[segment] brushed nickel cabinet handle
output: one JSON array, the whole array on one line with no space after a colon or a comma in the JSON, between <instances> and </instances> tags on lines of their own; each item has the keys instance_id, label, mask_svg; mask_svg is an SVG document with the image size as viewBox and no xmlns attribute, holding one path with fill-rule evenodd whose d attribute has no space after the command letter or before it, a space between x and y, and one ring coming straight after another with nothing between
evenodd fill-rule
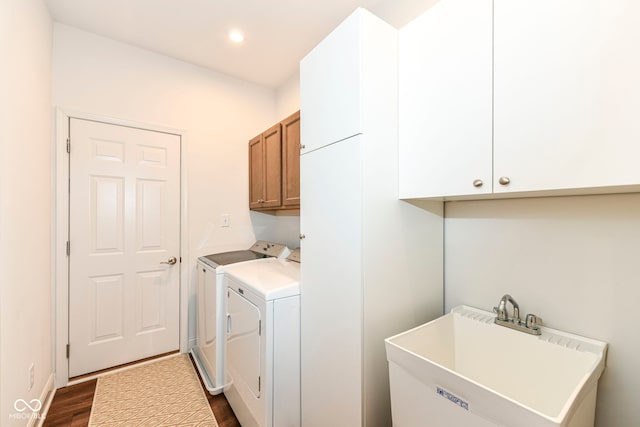
<instances>
[{"instance_id":1,"label":"brushed nickel cabinet handle","mask_svg":"<svg viewBox=\"0 0 640 427\"><path fill-rule=\"evenodd\" d=\"M483 185L483 181L480 179L475 179L473 182L473 186L477 188L482 187Z\"/></svg>"},{"instance_id":2,"label":"brushed nickel cabinet handle","mask_svg":"<svg viewBox=\"0 0 640 427\"><path fill-rule=\"evenodd\" d=\"M510 182L510 178L506 176L501 176L498 181L499 183L500 184L504 186L504 185L508 185Z\"/></svg>"}]
</instances>

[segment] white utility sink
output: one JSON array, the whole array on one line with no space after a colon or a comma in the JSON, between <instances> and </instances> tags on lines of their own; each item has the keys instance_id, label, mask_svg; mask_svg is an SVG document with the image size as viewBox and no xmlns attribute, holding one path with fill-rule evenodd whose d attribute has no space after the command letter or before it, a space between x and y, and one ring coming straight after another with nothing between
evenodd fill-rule
<instances>
[{"instance_id":1,"label":"white utility sink","mask_svg":"<svg viewBox=\"0 0 640 427\"><path fill-rule=\"evenodd\" d=\"M494 324L495 315L489 312L461 305L438 319L385 340L389 368L393 425L397 427L545 427L549 426L594 427L597 382L605 367L607 344L594 340L544 327L540 336L531 335Z\"/></svg>"}]
</instances>

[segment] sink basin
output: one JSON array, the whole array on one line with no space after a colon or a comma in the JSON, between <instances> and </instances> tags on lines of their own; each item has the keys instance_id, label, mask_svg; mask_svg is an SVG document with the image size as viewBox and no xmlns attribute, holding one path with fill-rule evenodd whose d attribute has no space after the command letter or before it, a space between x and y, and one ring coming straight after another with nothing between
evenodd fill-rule
<instances>
[{"instance_id":1,"label":"sink basin","mask_svg":"<svg viewBox=\"0 0 640 427\"><path fill-rule=\"evenodd\" d=\"M597 382L605 367L607 344L602 342L544 327L539 337L494 324L494 313L460 305L438 319L385 340L389 370L393 426L398 427L490 427L494 426L523 427L551 426L576 427L594 427Z\"/></svg>"}]
</instances>

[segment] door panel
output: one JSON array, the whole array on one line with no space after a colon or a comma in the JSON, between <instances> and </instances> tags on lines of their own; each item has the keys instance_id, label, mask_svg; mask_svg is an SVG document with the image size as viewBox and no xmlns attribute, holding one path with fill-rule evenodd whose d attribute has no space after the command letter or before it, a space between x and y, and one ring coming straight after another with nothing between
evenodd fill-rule
<instances>
[{"instance_id":1,"label":"door panel","mask_svg":"<svg viewBox=\"0 0 640 427\"><path fill-rule=\"evenodd\" d=\"M152 332L166 327L165 322L165 298L163 298L163 281L164 271L156 271L154 272L148 272L138 273L137 277L136 310L137 323L136 334Z\"/></svg>"},{"instance_id":2,"label":"door panel","mask_svg":"<svg viewBox=\"0 0 640 427\"><path fill-rule=\"evenodd\" d=\"M260 360L261 352L259 327L260 321L260 313L259 308L233 290L229 288L228 299L228 309L230 322L227 343L227 358L229 371L236 386L241 390L247 387L256 399L260 397Z\"/></svg>"},{"instance_id":3,"label":"door panel","mask_svg":"<svg viewBox=\"0 0 640 427\"><path fill-rule=\"evenodd\" d=\"M282 180L281 173L282 155L281 150L282 144L280 123L267 130L263 135L264 153L264 161L263 165L264 171L264 201L260 207L267 207L280 206L282 198L281 192Z\"/></svg>"},{"instance_id":4,"label":"door panel","mask_svg":"<svg viewBox=\"0 0 640 427\"><path fill-rule=\"evenodd\" d=\"M70 347L69 376L76 376L178 349L179 345L179 264L165 264L170 257L180 258L180 136L79 119L70 119L70 226L69 341Z\"/></svg>"},{"instance_id":5,"label":"door panel","mask_svg":"<svg viewBox=\"0 0 640 427\"><path fill-rule=\"evenodd\" d=\"M137 183L137 205L138 209L137 220L137 242L136 246L139 251L162 250L163 245L162 220L164 200L166 196L166 182L162 182L150 180L141 180L139 179Z\"/></svg>"},{"instance_id":6,"label":"door panel","mask_svg":"<svg viewBox=\"0 0 640 427\"><path fill-rule=\"evenodd\" d=\"M124 180L121 178L94 176L91 179L91 207L90 218L92 222L90 225L93 254L119 253L123 253L124 233Z\"/></svg>"},{"instance_id":7,"label":"door panel","mask_svg":"<svg viewBox=\"0 0 640 427\"><path fill-rule=\"evenodd\" d=\"M123 327L123 294L124 288L122 275L115 275L113 276L93 277L89 278L90 297L91 309L93 314L90 318L91 322L91 336L89 342L92 345L104 341L116 339L122 339L124 334Z\"/></svg>"}]
</instances>

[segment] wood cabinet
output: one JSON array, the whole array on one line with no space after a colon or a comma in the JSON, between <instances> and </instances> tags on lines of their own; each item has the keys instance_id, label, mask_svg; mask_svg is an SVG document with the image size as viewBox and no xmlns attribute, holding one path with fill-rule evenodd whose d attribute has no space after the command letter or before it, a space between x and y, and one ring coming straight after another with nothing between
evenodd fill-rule
<instances>
[{"instance_id":1,"label":"wood cabinet","mask_svg":"<svg viewBox=\"0 0 640 427\"><path fill-rule=\"evenodd\" d=\"M250 209L272 208L281 206L282 197L281 192L282 179L281 170L281 155L282 145L280 124L277 124L261 134L249 141L249 169L250 173L249 180L250 183L249 200Z\"/></svg>"},{"instance_id":2,"label":"wood cabinet","mask_svg":"<svg viewBox=\"0 0 640 427\"><path fill-rule=\"evenodd\" d=\"M299 208L300 198L300 171L299 164L300 142L300 113L297 112L249 141L249 209L268 211Z\"/></svg>"},{"instance_id":3,"label":"wood cabinet","mask_svg":"<svg viewBox=\"0 0 640 427\"><path fill-rule=\"evenodd\" d=\"M299 207L300 203L300 112L298 111L281 122L282 136L282 205L286 207Z\"/></svg>"},{"instance_id":4,"label":"wood cabinet","mask_svg":"<svg viewBox=\"0 0 640 427\"><path fill-rule=\"evenodd\" d=\"M632 0L594 1L565 0L532 2L525 0L443 0L400 31L400 198L522 196L580 194L640 190L640 171L636 160L640 155L640 128L637 124L640 113L640 56L628 54L635 49L632 41L640 38L640 28L635 24L640 16L640 4Z\"/></svg>"},{"instance_id":5,"label":"wood cabinet","mask_svg":"<svg viewBox=\"0 0 640 427\"><path fill-rule=\"evenodd\" d=\"M398 200L397 109L397 30L363 9L358 9L301 61L301 93L316 92L315 96L301 97L303 153L301 157L301 193L300 230L305 236L300 245L305 258L301 266L301 306L302 426L313 427L332 425L355 427L379 427L392 425L390 405L387 362L383 343L385 338L442 315L442 203L435 202L426 210ZM345 75L327 71L342 69L346 57L360 72L345 89ZM352 117L340 125L341 130L331 129L332 120Z\"/></svg>"}]
</instances>

